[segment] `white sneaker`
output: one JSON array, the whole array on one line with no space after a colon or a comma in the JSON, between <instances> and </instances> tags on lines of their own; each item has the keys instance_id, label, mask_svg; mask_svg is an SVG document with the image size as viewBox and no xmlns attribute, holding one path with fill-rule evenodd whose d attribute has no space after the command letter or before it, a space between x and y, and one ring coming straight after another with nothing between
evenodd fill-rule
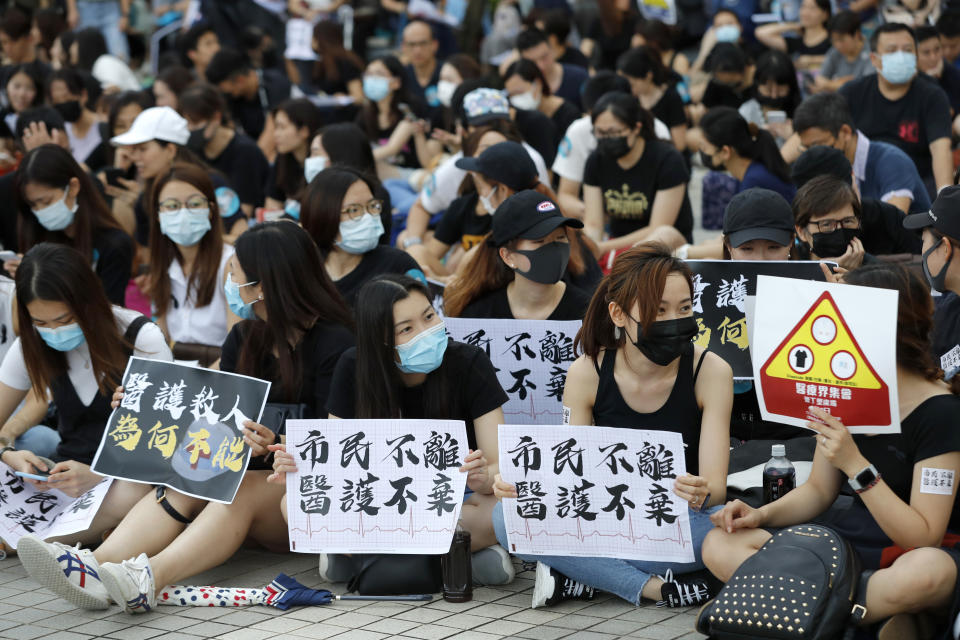
<instances>
[{"instance_id":1,"label":"white sneaker","mask_svg":"<svg viewBox=\"0 0 960 640\"><path fill-rule=\"evenodd\" d=\"M593 600L595 596L595 588L576 581L562 574L556 570L541 562L537 562L536 576L532 599L531 608L536 608L544 606L552 606L566 600Z\"/></svg>"},{"instance_id":2,"label":"white sneaker","mask_svg":"<svg viewBox=\"0 0 960 640\"><path fill-rule=\"evenodd\" d=\"M120 564L112 563L103 563L100 567L100 574L106 589L115 602L121 605L126 613L134 614L152 611L156 604L156 590L153 576L149 561L145 553L141 553L137 558L124 561Z\"/></svg>"},{"instance_id":3,"label":"white sneaker","mask_svg":"<svg viewBox=\"0 0 960 640\"><path fill-rule=\"evenodd\" d=\"M99 564L91 551L58 543L47 543L34 535L26 535L18 541L17 552L23 566L30 576L40 584L77 607L85 609L101 610L109 608L110 603L108 592L101 580Z\"/></svg>"},{"instance_id":4,"label":"white sneaker","mask_svg":"<svg viewBox=\"0 0 960 640\"><path fill-rule=\"evenodd\" d=\"M490 586L495 585L503 585L511 583L516 575L512 560L508 552L500 544L495 544L472 554L472 576L474 581L481 584Z\"/></svg>"}]
</instances>

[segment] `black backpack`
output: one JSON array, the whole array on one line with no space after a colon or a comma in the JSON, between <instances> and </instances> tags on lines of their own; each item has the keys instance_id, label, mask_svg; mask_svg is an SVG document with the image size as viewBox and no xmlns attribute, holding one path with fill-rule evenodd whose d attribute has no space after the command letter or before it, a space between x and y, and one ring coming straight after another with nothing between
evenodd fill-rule
<instances>
[{"instance_id":1,"label":"black backpack","mask_svg":"<svg viewBox=\"0 0 960 640\"><path fill-rule=\"evenodd\" d=\"M722 589L716 598L703 607L698 615L697 630L718 640L757 638L807 639L830 640L852 636L854 628L852 623L865 615L866 609L856 600L861 571L860 560L853 548L833 530L819 525L797 525L780 530L755 554L746 560Z\"/></svg>"}]
</instances>

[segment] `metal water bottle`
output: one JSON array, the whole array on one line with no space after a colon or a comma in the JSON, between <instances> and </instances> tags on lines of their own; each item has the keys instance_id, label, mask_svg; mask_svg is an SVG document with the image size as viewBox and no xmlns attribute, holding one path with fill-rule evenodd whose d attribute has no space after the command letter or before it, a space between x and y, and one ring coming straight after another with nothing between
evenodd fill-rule
<instances>
[{"instance_id":1,"label":"metal water bottle","mask_svg":"<svg viewBox=\"0 0 960 640\"><path fill-rule=\"evenodd\" d=\"M441 558L443 589L443 596L445 600L452 602L466 602L472 600L472 571L471 536L469 531L464 530L458 521L449 552Z\"/></svg>"},{"instance_id":2,"label":"metal water bottle","mask_svg":"<svg viewBox=\"0 0 960 640\"><path fill-rule=\"evenodd\" d=\"M796 486L796 473L794 465L787 459L784 444L774 444L772 448L772 457L766 464L763 470L763 490L764 504L768 504L782 497Z\"/></svg>"}]
</instances>

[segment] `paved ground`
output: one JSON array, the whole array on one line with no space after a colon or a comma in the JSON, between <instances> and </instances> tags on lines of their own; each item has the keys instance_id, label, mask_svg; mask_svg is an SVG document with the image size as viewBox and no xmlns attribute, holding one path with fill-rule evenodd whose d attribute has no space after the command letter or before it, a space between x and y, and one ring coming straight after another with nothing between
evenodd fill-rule
<instances>
[{"instance_id":1,"label":"paved ground","mask_svg":"<svg viewBox=\"0 0 960 640\"><path fill-rule=\"evenodd\" d=\"M0 561L0 638L62 640L98 637L122 640L221 638L241 640L260 640L266 638L301 638L355 640L372 640L384 638L491 640L498 638L613 640L621 637L667 640L678 638L690 640L703 638L693 630L695 609L666 609L648 605L634 607L617 598L601 593L593 602L568 602L549 609L530 609L534 572L520 572L513 583L504 587L475 589L473 602L453 604L438 598L428 603L359 603L341 602L319 607L296 608L284 612L268 607L249 607L244 609L159 607L159 612L130 617L115 606L106 611L79 611L29 579L16 557ZM262 587L281 571L310 587L320 587L315 556L294 554L283 555L243 550L224 566L184 582L199 585ZM343 585L323 585L335 593L343 593Z\"/></svg>"}]
</instances>

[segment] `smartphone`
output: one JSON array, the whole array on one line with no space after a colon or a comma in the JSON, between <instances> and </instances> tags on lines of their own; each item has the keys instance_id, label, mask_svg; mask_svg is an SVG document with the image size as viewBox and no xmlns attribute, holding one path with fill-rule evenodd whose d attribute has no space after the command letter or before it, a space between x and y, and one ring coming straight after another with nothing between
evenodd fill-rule
<instances>
[{"instance_id":1,"label":"smartphone","mask_svg":"<svg viewBox=\"0 0 960 640\"><path fill-rule=\"evenodd\" d=\"M769 111L766 115L766 119L768 124L781 123L786 122L787 116L786 112L782 111Z\"/></svg>"},{"instance_id":2,"label":"smartphone","mask_svg":"<svg viewBox=\"0 0 960 640\"><path fill-rule=\"evenodd\" d=\"M19 260L19 256L14 251L4 250L0 252L0 263L13 260Z\"/></svg>"},{"instance_id":3,"label":"smartphone","mask_svg":"<svg viewBox=\"0 0 960 640\"><path fill-rule=\"evenodd\" d=\"M418 119L411 109L408 104L404 103L399 103L397 106L400 111L407 120L414 121Z\"/></svg>"},{"instance_id":4,"label":"smartphone","mask_svg":"<svg viewBox=\"0 0 960 640\"><path fill-rule=\"evenodd\" d=\"M46 472L39 471L35 474L18 471L14 471L15 475L25 478L31 479L43 482L46 482L48 479L50 474Z\"/></svg>"}]
</instances>

